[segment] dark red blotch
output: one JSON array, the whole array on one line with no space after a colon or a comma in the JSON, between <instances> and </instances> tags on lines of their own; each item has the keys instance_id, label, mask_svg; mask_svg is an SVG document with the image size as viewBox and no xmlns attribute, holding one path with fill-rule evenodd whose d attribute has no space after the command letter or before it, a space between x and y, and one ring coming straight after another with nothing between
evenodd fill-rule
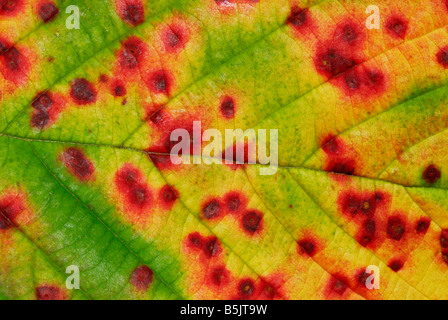
<instances>
[{"instance_id":1,"label":"dark red blotch","mask_svg":"<svg viewBox=\"0 0 448 320\"><path fill-rule=\"evenodd\" d=\"M422 175L423 179L427 182L433 184L437 182L441 177L441 172L439 168L438 168L433 164L431 164L425 169Z\"/></svg>"},{"instance_id":2,"label":"dark red blotch","mask_svg":"<svg viewBox=\"0 0 448 320\"><path fill-rule=\"evenodd\" d=\"M388 267L394 271L397 272L402 268L404 264L402 260L398 259L393 259L388 263Z\"/></svg>"},{"instance_id":3,"label":"dark red blotch","mask_svg":"<svg viewBox=\"0 0 448 320\"><path fill-rule=\"evenodd\" d=\"M178 192L175 188L168 185L166 185L160 189L159 194L159 198L162 204L162 206L166 208L166 209L170 209L178 198Z\"/></svg>"},{"instance_id":4,"label":"dark red blotch","mask_svg":"<svg viewBox=\"0 0 448 320\"><path fill-rule=\"evenodd\" d=\"M316 250L317 248L314 240L306 238L299 241L298 242L298 246L299 254L304 253L309 256L312 257L316 254Z\"/></svg>"},{"instance_id":5,"label":"dark red blotch","mask_svg":"<svg viewBox=\"0 0 448 320\"><path fill-rule=\"evenodd\" d=\"M246 212L242 218L242 226L245 231L249 234L252 235L260 232L262 228L263 222L262 214L259 212L252 210L247 212Z\"/></svg>"},{"instance_id":6,"label":"dark red blotch","mask_svg":"<svg viewBox=\"0 0 448 320\"><path fill-rule=\"evenodd\" d=\"M235 101L232 97L228 96L226 96L221 99L220 110L221 113L224 118L229 119L230 119L234 118L235 112Z\"/></svg>"},{"instance_id":7,"label":"dark red blotch","mask_svg":"<svg viewBox=\"0 0 448 320\"><path fill-rule=\"evenodd\" d=\"M219 217L221 213L221 204L219 200L220 199L212 199L208 201L202 206L202 213L203 217L207 219L211 219Z\"/></svg>"},{"instance_id":8,"label":"dark red blotch","mask_svg":"<svg viewBox=\"0 0 448 320\"><path fill-rule=\"evenodd\" d=\"M403 39L405 38L408 26L408 21L405 19L401 17L397 16L393 16L388 18L386 22L386 29L389 34L393 37L396 38Z\"/></svg>"},{"instance_id":9,"label":"dark red blotch","mask_svg":"<svg viewBox=\"0 0 448 320\"><path fill-rule=\"evenodd\" d=\"M153 271L148 267L144 265L145 266L140 266L135 269L132 274L131 277L130 281L132 285L136 288L141 291L147 291L149 287L153 280Z\"/></svg>"},{"instance_id":10,"label":"dark red blotch","mask_svg":"<svg viewBox=\"0 0 448 320\"><path fill-rule=\"evenodd\" d=\"M146 82L148 88L152 93L157 94L164 94L168 95L171 93L173 84L173 80L171 74L164 70L158 70L153 72L152 72L149 76Z\"/></svg>"},{"instance_id":11,"label":"dark red blotch","mask_svg":"<svg viewBox=\"0 0 448 320\"><path fill-rule=\"evenodd\" d=\"M75 148L69 148L63 152L62 159L64 164L71 174L75 175L79 180L83 181L87 181L91 179L95 170L93 163L88 159L83 151L79 149Z\"/></svg>"},{"instance_id":12,"label":"dark red blotch","mask_svg":"<svg viewBox=\"0 0 448 320\"><path fill-rule=\"evenodd\" d=\"M35 289L36 299L39 300L66 300L62 291L59 287L47 285L42 285L44 286L40 286Z\"/></svg>"},{"instance_id":13,"label":"dark red blotch","mask_svg":"<svg viewBox=\"0 0 448 320\"><path fill-rule=\"evenodd\" d=\"M144 22L145 17L144 16L144 8L141 0L119 0L117 6L118 15L119 15L121 19L130 24L134 26L139 25Z\"/></svg>"},{"instance_id":14,"label":"dark red blotch","mask_svg":"<svg viewBox=\"0 0 448 320\"><path fill-rule=\"evenodd\" d=\"M74 102L80 105L84 105L93 103L96 101L97 95L96 89L94 87L89 81L83 78L77 78L71 83L71 87L70 94Z\"/></svg>"},{"instance_id":15,"label":"dark red blotch","mask_svg":"<svg viewBox=\"0 0 448 320\"><path fill-rule=\"evenodd\" d=\"M20 197L15 195L6 195L0 199L0 231L3 230L11 229L15 223L15 219L25 210L25 206Z\"/></svg>"},{"instance_id":16,"label":"dark red blotch","mask_svg":"<svg viewBox=\"0 0 448 320\"><path fill-rule=\"evenodd\" d=\"M141 212L151 207L153 201L153 197L151 192L145 182L143 175L141 171L129 164L125 164L115 175L115 183L120 193L124 198L128 208L135 212Z\"/></svg>"},{"instance_id":17,"label":"dark red blotch","mask_svg":"<svg viewBox=\"0 0 448 320\"><path fill-rule=\"evenodd\" d=\"M59 10L54 3L55 2L46 2L42 4L41 4L38 11L41 18L45 23L49 22L55 19L56 15L60 12Z\"/></svg>"},{"instance_id":18,"label":"dark red blotch","mask_svg":"<svg viewBox=\"0 0 448 320\"><path fill-rule=\"evenodd\" d=\"M389 217L387 225L387 234L389 238L397 241L401 240L406 231L406 225L402 218L398 216L391 216L393 217Z\"/></svg>"}]
</instances>

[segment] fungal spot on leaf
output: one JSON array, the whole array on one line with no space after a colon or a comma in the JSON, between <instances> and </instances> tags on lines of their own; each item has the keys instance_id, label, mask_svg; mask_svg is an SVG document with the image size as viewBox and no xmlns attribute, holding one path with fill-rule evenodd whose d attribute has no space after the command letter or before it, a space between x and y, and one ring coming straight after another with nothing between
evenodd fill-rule
<instances>
[{"instance_id":1,"label":"fungal spot on leaf","mask_svg":"<svg viewBox=\"0 0 448 320\"><path fill-rule=\"evenodd\" d=\"M170 209L178 198L178 194L177 190L173 189L175 188L168 185L166 185L160 189L159 194L159 199L161 200L162 206L166 208L166 209Z\"/></svg>"},{"instance_id":2,"label":"fungal spot on leaf","mask_svg":"<svg viewBox=\"0 0 448 320\"><path fill-rule=\"evenodd\" d=\"M145 50L144 44L139 38L135 37L131 37L125 41L122 45L122 49L120 52L118 59L121 66L126 69L133 69L137 68L139 64L142 60Z\"/></svg>"},{"instance_id":3,"label":"fungal spot on leaf","mask_svg":"<svg viewBox=\"0 0 448 320\"><path fill-rule=\"evenodd\" d=\"M403 236L406 230L406 228L405 224L401 218L397 216L392 216L394 217L389 217L387 225L387 233L388 237L394 240L399 241Z\"/></svg>"},{"instance_id":4,"label":"fungal spot on leaf","mask_svg":"<svg viewBox=\"0 0 448 320\"><path fill-rule=\"evenodd\" d=\"M120 18L124 21L134 26L137 26L144 22L144 8L141 0L117 0L117 11Z\"/></svg>"},{"instance_id":5,"label":"fungal spot on leaf","mask_svg":"<svg viewBox=\"0 0 448 320\"><path fill-rule=\"evenodd\" d=\"M203 244L203 239L201 235L197 232L195 232L188 235L188 241L187 245L190 247L198 249L202 248Z\"/></svg>"},{"instance_id":6,"label":"fungal spot on leaf","mask_svg":"<svg viewBox=\"0 0 448 320\"><path fill-rule=\"evenodd\" d=\"M315 64L317 71L330 78L336 77L338 75L347 71L352 68L357 64L355 60L342 54L337 49L329 48L318 53L315 59Z\"/></svg>"},{"instance_id":7,"label":"fungal spot on leaf","mask_svg":"<svg viewBox=\"0 0 448 320\"><path fill-rule=\"evenodd\" d=\"M153 196L147 185L143 175L141 171L129 164L125 164L120 170L118 170L115 176L115 183L117 188L125 203L125 208L135 213L141 214L152 206L153 202Z\"/></svg>"},{"instance_id":8,"label":"fungal spot on leaf","mask_svg":"<svg viewBox=\"0 0 448 320\"><path fill-rule=\"evenodd\" d=\"M11 229L15 223L15 219L25 210L25 205L22 200L21 197L14 194L7 194L0 198L0 231L3 230Z\"/></svg>"},{"instance_id":9,"label":"fungal spot on leaf","mask_svg":"<svg viewBox=\"0 0 448 320\"><path fill-rule=\"evenodd\" d=\"M0 0L0 16L10 16L10 17L15 15L20 11L21 11L24 6L24 0Z\"/></svg>"},{"instance_id":10,"label":"fungal spot on leaf","mask_svg":"<svg viewBox=\"0 0 448 320\"><path fill-rule=\"evenodd\" d=\"M220 286L225 283L226 283L229 277L229 271L223 266L216 266L218 267L214 267L211 271L211 280L212 284L217 285L215 286Z\"/></svg>"},{"instance_id":11,"label":"fungal spot on leaf","mask_svg":"<svg viewBox=\"0 0 448 320\"><path fill-rule=\"evenodd\" d=\"M164 29L161 36L163 42L166 50L171 53L175 53L184 48L189 39L188 29L187 31L184 26L174 23Z\"/></svg>"},{"instance_id":12,"label":"fungal spot on leaf","mask_svg":"<svg viewBox=\"0 0 448 320\"><path fill-rule=\"evenodd\" d=\"M207 219L211 219L215 218L219 216L221 211L221 206L219 200L215 199L213 199L204 204L202 210L202 212L203 216Z\"/></svg>"},{"instance_id":13,"label":"fungal spot on leaf","mask_svg":"<svg viewBox=\"0 0 448 320\"><path fill-rule=\"evenodd\" d=\"M36 296L37 300L65 300L65 296L61 289L55 286L45 285L36 288L35 291Z\"/></svg>"},{"instance_id":14,"label":"fungal spot on leaf","mask_svg":"<svg viewBox=\"0 0 448 320\"><path fill-rule=\"evenodd\" d=\"M113 85L112 88L112 94L116 97L122 97L126 95L127 91L123 82L119 80L116 80Z\"/></svg>"},{"instance_id":15,"label":"fungal spot on leaf","mask_svg":"<svg viewBox=\"0 0 448 320\"><path fill-rule=\"evenodd\" d=\"M42 4L39 9L39 15L44 22L46 23L51 21L54 20L54 19L59 12L59 10L53 2L46 2Z\"/></svg>"},{"instance_id":16,"label":"fungal spot on leaf","mask_svg":"<svg viewBox=\"0 0 448 320\"><path fill-rule=\"evenodd\" d=\"M71 83L71 87L70 94L74 102L80 105L84 105L93 103L96 101L97 93L95 89L91 83L87 80L83 78L77 78Z\"/></svg>"},{"instance_id":17,"label":"fungal spot on leaf","mask_svg":"<svg viewBox=\"0 0 448 320\"><path fill-rule=\"evenodd\" d=\"M243 217L242 224L245 230L250 234L254 234L260 231L262 222L262 217L260 213L253 211L248 211Z\"/></svg>"},{"instance_id":18,"label":"fungal spot on leaf","mask_svg":"<svg viewBox=\"0 0 448 320\"><path fill-rule=\"evenodd\" d=\"M416 232L420 234L420 233L425 234L427 231L430 225L431 221L429 218L423 217L417 221L416 226L415 228Z\"/></svg>"},{"instance_id":19,"label":"fungal spot on leaf","mask_svg":"<svg viewBox=\"0 0 448 320\"><path fill-rule=\"evenodd\" d=\"M422 175L423 179L428 183L434 184L435 183L441 178L441 171L433 164L431 164L425 169Z\"/></svg>"},{"instance_id":20,"label":"fungal spot on leaf","mask_svg":"<svg viewBox=\"0 0 448 320\"><path fill-rule=\"evenodd\" d=\"M316 251L316 247L313 241L309 239L303 239L299 241L298 242L299 250L299 254L304 253L309 256L312 257L315 255Z\"/></svg>"},{"instance_id":21,"label":"fungal spot on leaf","mask_svg":"<svg viewBox=\"0 0 448 320\"><path fill-rule=\"evenodd\" d=\"M374 220L372 219L367 219L363 224L362 229L360 234L357 238L358 243L364 247L371 243L375 236L376 228L376 224Z\"/></svg>"},{"instance_id":22,"label":"fungal spot on leaf","mask_svg":"<svg viewBox=\"0 0 448 320\"><path fill-rule=\"evenodd\" d=\"M220 110L221 113L223 117L227 119L231 119L234 118L235 112L235 102L233 98L228 96L226 96L221 99Z\"/></svg>"},{"instance_id":23,"label":"fungal spot on leaf","mask_svg":"<svg viewBox=\"0 0 448 320\"><path fill-rule=\"evenodd\" d=\"M342 39L350 45L354 44L355 42L358 38L358 33L354 26L350 24L346 24L342 29L342 33L341 35Z\"/></svg>"},{"instance_id":24,"label":"fungal spot on leaf","mask_svg":"<svg viewBox=\"0 0 448 320\"><path fill-rule=\"evenodd\" d=\"M341 276L332 276L329 283L328 288L331 294L331 292L332 292L338 295L343 295L346 290L347 290L348 286L348 280Z\"/></svg>"},{"instance_id":25,"label":"fungal spot on leaf","mask_svg":"<svg viewBox=\"0 0 448 320\"><path fill-rule=\"evenodd\" d=\"M206 240L203 247L203 251L208 258L210 258L214 257L218 255L222 252L222 249L217 238L215 237L211 237L207 239Z\"/></svg>"},{"instance_id":26,"label":"fungal spot on leaf","mask_svg":"<svg viewBox=\"0 0 448 320\"><path fill-rule=\"evenodd\" d=\"M225 195L223 199L226 207L229 213L234 214L239 213L245 206L247 201L245 197L239 192L235 191L231 191Z\"/></svg>"},{"instance_id":27,"label":"fungal spot on leaf","mask_svg":"<svg viewBox=\"0 0 448 320\"><path fill-rule=\"evenodd\" d=\"M79 180L83 181L87 181L91 179L95 169L91 161L87 158L82 150L75 148L67 148L62 155L62 160L65 166L71 174L75 175Z\"/></svg>"},{"instance_id":28,"label":"fungal spot on leaf","mask_svg":"<svg viewBox=\"0 0 448 320\"><path fill-rule=\"evenodd\" d=\"M437 54L436 56L437 60L437 62L441 65L446 69L448 68L448 46L444 46L446 47L441 48Z\"/></svg>"},{"instance_id":29,"label":"fungal spot on leaf","mask_svg":"<svg viewBox=\"0 0 448 320\"><path fill-rule=\"evenodd\" d=\"M133 272L131 276L130 282L137 290L142 291L147 291L153 280L153 272L149 267L145 266L138 266Z\"/></svg>"},{"instance_id":30,"label":"fungal spot on leaf","mask_svg":"<svg viewBox=\"0 0 448 320\"><path fill-rule=\"evenodd\" d=\"M28 72L30 68L29 62L22 52L22 50L20 50L6 41L0 38L0 71L5 79L19 85L24 84L28 78Z\"/></svg>"},{"instance_id":31,"label":"fungal spot on leaf","mask_svg":"<svg viewBox=\"0 0 448 320\"><path fill-rule=\"evenodd\" d=\"M448 230L446 229L441 231L440 240L440 244L442 248L448 248Z\"/></svg>"},{"instance_id":32,"label":"fungal spot on leaf","mask_svg":"<svg viewBox=\"0 0 448 320\"><path fill-rule=\"evenodd\" d=\"M149 89L152 93L159 94L164 94L169 95L171 91L172 83L173 82L171 77L166 71L162 70L158 70L158 71L153 72L149 77L146 83Z\"/></svg>"},{"instance_id":33,"label":"fungal spot on leaf","mask_svg":"<svg viewBox=\"0 0 448 320\"><path fill-rule=\"evenodd\" d=\"M291 8L291 11L287 19L286 23L290 25L294 28L296 29L300 29L304 26L306 25L308 18L309 12L308 8L302 9L296 6L295 6Z\"/></svg>"},{"instance_id":34,"label":"fungal spot on leaf","mask_svg":"<svg viewBox=\"0 0 448 320\"><path fill-rule=\"evenodd\" d=\"M408 23L405 19L395 16L391 16L386 22L386 27L387 31L392 37L397 38L404 39L406 35L408 24Z\"/></svg>"},{"instance_id":35,"label":"fungal spot on leaf","mask_svg":"<svg viewBox=\"0 0 448 320\"><path fill-rule=\"evenodd\" d=\"M238 287L239 294L242 300L250 299L254 293L255 291L255 285L252 279L244 279L239 282Z\"/></svg>"},{"instance_id":36,"label":"fungal spot on leaf","mask_svg":"<svg viewBox=\"0 0 448 320\"><path fill-rule=\"evenodd\" d=\"M391 261L390 261L388 265L389 268L396 272L397 272L402 268L404 264L401 260L395 259Z\"/></svg>"},{"instance_id":37,"label":"fungal spot on leaf","mask_svg":"<svg viewBox=\"0 0 448 320\"><path fill-rule=\"evenodd\" d=\"M366 288L367 278L372 274L370 274L365 271L366 269L367 268L362 268L364 269L359 270L357 274L356 273L355 278L359 286L363 288Z\"/></svg>"}]
</instances>

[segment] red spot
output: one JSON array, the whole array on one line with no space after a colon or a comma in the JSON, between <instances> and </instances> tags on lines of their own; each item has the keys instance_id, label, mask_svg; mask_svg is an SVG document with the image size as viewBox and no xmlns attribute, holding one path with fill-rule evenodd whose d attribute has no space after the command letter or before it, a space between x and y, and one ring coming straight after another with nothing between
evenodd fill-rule
<instances>
[{"instance_id":1,"label":"red spot","mask_svg":"<svg viewBox=\"0 0 448 320\"><path fill-rule=\"evenodd\" d=\"M144 8L141 0L117 0L116 5L117 12L120 18L124 21L134 26L139 25L144 22L145 17L144 16Z\"/></svg>"},{"instance_id":2,"label":"red spot","mask_svg":"<svg viewBox=\"0 0 448 320\"><path fill-rule=\"evenodd\" d=\"M151 208L153 201L153 196L147 185L142 172L130 164L126 164L119 170L118 170L115 176L115 183L118 190L125 202L125 208L135 213L140 214Z\"/></svg>"},{"instance_id":3,"label":"red spot","mask_svg":"<svg viewBox=\"0 0 448 320\"><path fill-rule=\"evenodd\" d=\"M79 78L74 80L71 84L71 89L70 94L74 102L80 105L85 105L90 104L95 102L97 97L97 93L95 89L91 83L87 80L83 78Z\"/></svg>"},{"instance_id":4,"label":"red spot","mask_svg":"<svg viewBox=\"0 0 448 320\"><path fill-rule=\"evenodd\" d=\"M133 272L130 281L132 285L136 288L141 291L147 291L149 287L153 280L153 272L149 267L145 266L138 266Z\"/></svg>"},{"instance_id":5,"label":"red spot","mask_svg":"<svg viewBox=\"0 0 448 320\"><path fill-rule=\"evenodd\" d=\"M127 91L124 84L121 80L117 80L113 83L112 88L112 94L116 97L122 97L126 95Z\"/></svg>"},{"instance_id":6,"label":"red spot","mask_svg":"<svg viewBox=\"0 0 448 320\"><path fill-rule=\"evenodd\" d=\"M99 81L103 83L105 83L109 81L109 77L107 75L103 74L101 74L99 78Z\"/></svg>"},{"instance_id":7,"label":"red spot","mask_svg":"<svg viewBox=\"0 0 448 320\"><path fill-rule=\"evenodd\" d=\"M28 73L30 68L29 62L23 54L16 47L11 45L7 42L1 39L0 40L0 71L6 80L11 81L16 84L23 84L26 82Z\"/></svg>"},{"instance_id":8,"label":"red spot","mask_svg":"<svg viewBox=\"0 0 448 320\"><path fill-rule=\"evenodd\" d=\"M338 199L338 203L343 213L348 215L353 216L360 214L371 217L375 214L378 206L386 203L386 195L381 192L367 192L359 193L354 191L350 191L341 194Z\"/></svg>"},{"instance_id":9,"label":"red spot","mask_svg":"<svg viewBox=\"0 0 448 320\"><path fill-rule=\"evenodd\" d=\"M45 285L37 287L35 291L37 300L64 300L66 299L64 294L61 289L55 286Z\"/></svg>"},{"instance_id":10,"label":"red spot","mask_svg":"<svg viewBox=\"0 0 448 320\"><path fill-rule=\"evenodd\" d=\"M0 16L5 16L10 17L14 16L24 8L24 1L22 0L0 0Z\"/></svg>"},{"instance_id":11,"label":"red spot","mask_svg":"<svg viewBox=\"0 0 448 320\"><path fill-rule=\"evenodd\" d=\"M210 273L210 279L212 284L219 287L228 283L230 275L229 271L224 267L226 266L217 266L212 269Z\"/></svg>"},{"instance_id":12,"label":"red spot","mask_svg":"<svg viewBox=\"0 0 448 320\"><path fill-rule=\"evenodd\" d=\"M49 92L44 92L36 95L32 102L33 112L31 118L31 125L33 128L42 129L46 128L52 123L56 120L60 113L63 109L65 105L65 101L58 95L53 94Z\"/></svg>"},{"instance_id":13,"label":"red spot","mask_svg":"<svg viewBox=\"0 0 448 320\"><path fill-rule=\"evenodd\" d=\"M406 226L402 219L400 217L396 216L391 216L393 217L389 217L387 227L387 233L388 237L392 239L397 241L401 240L406 230Z\"/></svg>"},{"instance_id":14,"label":"red spot","mask_svg":"<svg viewBox=\"0 0 448 320\"><path fill-rule=\"evenodd\" d=\"M167 71L163 70L159 70L152 73L151 73L146 82L146 84L148 88L152 93L157 94L164 94L169 95L172 89L173 84L173 80L172 77Z\"/></svg>"},{"instance_id":15,"label":"red spot","mask_svg":"<svg viewBox=\"0 0 448 320\"><path fill-rule=\"evenodd\" d=\"M309 239L303 239L299 241L298 240L298 244L299 254L300 254L304 253L309 256L312 257L316 254L316 246L313 240Z\"/></svg>"},{"instance_id":16,"label":"red spot","mask_svg":"<svg viewBox=\"0 0 448 320\"><path fill-rule=\"evenodd\" d=\"M25 210L25 205L20 195L14 194L8 194L0 198L0 231L3 230L11 229L15 223L16 218Z\"/></svg>"},{"instance_id":17,"label":"red spot","mask_svg":"<svg viewBox=\"0 0 448 320\"><path fill-rule=\"evenodd\" d=\"M363 66L360 66L356 68L345 73L343 77L339 77L333 81L334 84L342 89L344 93L348 96L355 94L359 94L364 97L367 98L381 94L385 91L386 87L385 82L385 78L382 72L378 70L376 71L368 69Z\"/></svg>"},{"instance_id":18,"label":"red spot","mask_svg":"<svg viewBox=\"0 0 448 320\"><path fill-rule=\"evenodd\" d=\"M327 289L328 293L334 293L341 296L345 293L346 289L347 291L349 281L344 277L342 276L332 276L328 284Z\"/></svg>"},{"instance_id":19,"label":"red spot","mask_svg":"<svg viewBox=\"0 0 448 320\"><path fill-rule=\"evenodd\" d=\"M231 191L224 195L223 199L228 213L235 214L241 213L241 211L245 208L247 204L247 200L245 196L239 192L237 191Z\"/></svg>"},{"instance_id":20,"label":"red spot","mask_svg":"<svg viewBox=\"0 0 448 320\"><path fill-rule=\"evenodd\" d=\"M255 284L253 280L249 279L244 279L239 282L238 287L239 299L244 300L248 300L252 298L255 292Z\"/></svg>"},{"instance_id":21,"label":"red spot","mask_svg":"<svg viewBox=\"0 0 448 320\"><path fill-rule=\"evenodd\" d=\"M441 233L440 240L440 244L442 248L448 248L448 229L444 229L446 230L442 230Z\"/></svg>"},{"instance_id":22,"label":"red spot","mask_svg":"<svg viewBox=\"0 0 448 320\"><path fill-rule=\"evenodd\" d=\"M355 279L357 282L359 286L359 287L363 288L367 288L366 284L369 276L371 276L371 274L370 274L365 271L366 269L365 267L364 269L360 269L356 275L355 274Z\"/></svg>"},{"instance_id":23,"label":"red spot","mask_svg":"<svg viewBox=\"0 0 448 320\"><path fill-rule=\"evenodd\" d=\"M286 23L290 25L295 29L299 30L306 26L307 26L309 12L308 8L302 9L296 6L295 6L291 8L291 10L290 14L288 17Z\"/></svg>"},{"instance_id":24,"label":"red spot","mask_svg":"<svg viewBox=\"0 0 448 320\"><path fill-rule=\"evenodd\" d=\"M170 209L178 198L178 193L176 189L173 187L168 186L170 185L166 185L160 189L159 194L159 198L161 201L162 206L166 209Z\"/></svg>"},{"instance_id":25,"label":"red spot","mask_svg":"<svg viewBox=\"0 0 448 320\"><path fill-rule=\"evenodd\" d=\"M219 217L221 213L221 205L219 200L217 199L212 199L208 201L202 206L202 213L205 219L213 219Z\"/></svg>"},{"instance_id":26,"label":"red spot","mask_svg":"<svg viewBox=\"0 0 448 320\"><path fill-rule=\"evenodd\" d=\"M392 16L391 18L390 16L386 22L386 27L387 31L392 37L404 39L405 38L408 26L408 22L403 18L396 16Z\"/></svg>"},{"instance_id":27,"label":"red spot","mask_svg":"<svg viewBox=\"0 0 448 320\"><path fill-rule=\"evenodd\" d=\"M224 118L230 119L234 118L235 112L235 102L233 98L228 96L224 96L226 97L221 98L220 111Z\"/></svg>"},{"instance_id":28,"label":"red spot","mask_svg":"<svg viewBox=\"0 0 448 320\"><path fill-rule=\"evenodd\" d=\"M325 171L330 172L338 173L348 175L353 175L355 171L356 166L356 162L350 155L350 151L349 149L341 138L330 135L323 140L322 147L323 151L327 154L328 158L324 168Z\"/></svg>"},{"instance_id":29,"label":"red spot","mask_svg":"<svg viewBox=\"0 0 448 320\"><path fill-rule=\"evenodd\" d=\"M421 217L417 222L415 228L416 232L419 233L425 234L427 231L430 225L431 221L430 219L426 217Z\"/></svg>"},{"instance_id":30,"label":"red spot","mask_svg":"<svg viewBox=\"0 0 448 320\"><path fill-rule=\"evenodd\" d=\"M254 234L259 232L262 228L262 223L263 223L262 219L262 215L258 212L254 211L249 211L243 216L242 221L242 225L245 230L250 234Z\"/></svg>"},{"instance_id":31,"label":"red spot","mask_svg":"<svg viewBox=\"0 0 448 320\"><path fill-rule=\"evenodd\" d=\"M388 267L392 269L393 271L397 272L402 268L404 264L401 260L395 259L394 259L389 262Z\"/></svg>"},{"instance_id":32,"label":"red spot","mask_svg":"<svg viewBox=\"0 0 448 320\"><path fill-rule=\"evenodd\" d=\"M436 56L438 63L444 67L446 70L448 67L448 46L444 46L446 47L441 48L437 54Z\"/></svg>"},{"instance_id":33,"label":"red spot","mask_svg":"<svg viewBox=\"0 0 448 320\"><path fill-rule=\"evenodd\" d=\"M213 236L206 239L205 240L203 247L203 251L206 256L206 257L210 258L218 256L222 251L219 241L217 238Z\"/></svg>"},{"instance_id":34,"label":"red spot","mask_svg":"<svg viewBox=\"0 0 448 320\"><path fill-rule=\"evenodd\" d=\"M195 232L188 235L187 247L188 245L190 248L199 249L203 247L203 237L197 232Z\"/></svg>"},{"instance_id":35,"label":"red spot","mask_svg":"<svg viewBox=\"0 0 448 320\"><path fill-rule=\"evenodd\" d=\"M356 25L352 23L348 23L344 25L336 32L340 33L338 35L341 39L343 41L350 45L354 45L357 41L359 38L359 33L357 25Z\"/></svg>"},{"instance_id":36,"label":"red spot","mask_svg":"<svg viewBox=\"0 0 448 320\"><path fill-rule=\"evenodd\" d=\"M95 169L91 161L86 157L84 152L76 148L69 148L62 154L62 160L65 166L71 174L75 175L79 180L83 181L87 181L91 179Z\"/></svg>"},{"instance_id":37,"label":"red spot","mask_svg":"<svg viewBox=\"0 0 448 320\"><path fill-rule=\"evenodd\" d=\"M142 63L146 50L145 44L138 38L134 36L129 38L122 44L122 48L119 53L118 59L121 66L125 69L134 69L138 67L138 65Z\"/></svg>"},{"instance_id":38,"label":"red spot","mask_svg":"<svg viewBox=\"0 0 448 320\"><path fill-rule=\"evenodd\" d=\"M185 46L189 39L189 32L183 27L179 24L172 24L165 28L162 32L161 36L166 50L171 53L176 53L181 50L185 48Z\"/></svg>"},{"instance_id":39,"label":"red spot","mask_svg":"<svg viewBox=\"0 0 448 320\"><path fill-rule=\"evenodd\" d=\"M365 247L366 246L374 240L376 229L376 224L374 220L372 219L367 219L363 224L361 231L358 235L357 238L358 243Z\"/></svg>"},{"instance_id":40,"label":"red spot","mask_svg":"<svg viewBox=\"0 0 448 320\"><path fill-rule=\"evenodd\" d=\"M425 169L422 176L425 181L432 184L438 181L441 177L441 172L435 165L431 164Z\"/></svg>"},{"instance_id":41,"label":"red spot","mask_svg":"<svg viewBox=\"0 0 448 320\"><path fill-rule=\"evenodd\" d=\"M314 60L315 66L318 72L327 77L328 79L333 78L347 71L357 65L357 63L354 59L347 55L343 54L340 50L333 48L328 48L326 49L321 49L317 54Z\"/></svg>"},{"instance_id":42,"label":"red spot","mask_svg":"<svg viewBox=\"0 0 448 320\"><path fill-rule=\"evenodd\" d=\"M59 12L59 10L53 2L44 2L39 8L38 13L39 11L39 15L44 22L46 23L51 21L54 20L54 19Z\"/></svg>"}]
</instances>

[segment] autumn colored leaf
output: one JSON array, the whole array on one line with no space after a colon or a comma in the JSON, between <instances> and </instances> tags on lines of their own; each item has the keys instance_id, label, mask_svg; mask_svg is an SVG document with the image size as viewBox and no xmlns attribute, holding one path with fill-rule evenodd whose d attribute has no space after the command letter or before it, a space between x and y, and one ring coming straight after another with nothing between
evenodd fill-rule
<instances>
[{"instance_id":1,"label":"autumn colored leaf","mask_svg":"<svg viewBox=\"0 0 448 320\"><path fill-rule=\"evenodd\" d=\"M444 0L375 1L251 0L0 0L0 299L448 299L448 3ZM270 135L267 142L278 147L278 167L275 174L262 175L259 170L268 166L259 159L260 145L243 144L246 157L236 164L174 164L169 156L174 146L170 134L178 128L194 134L194 121L201 123L200 133L213 128L224 134L226 129L278 130L278 144ZM368 266L375 266L379 273L379 288L367 289ZM195 138L187 158L199 158L207 143ZM79 270L80 289L65 286L72 266ZM379 28L367 28L370 5L378 7ZM216 159L235 160L226 154L237 147L234 140L224 143Z\"/></svg>"}]
</instances>

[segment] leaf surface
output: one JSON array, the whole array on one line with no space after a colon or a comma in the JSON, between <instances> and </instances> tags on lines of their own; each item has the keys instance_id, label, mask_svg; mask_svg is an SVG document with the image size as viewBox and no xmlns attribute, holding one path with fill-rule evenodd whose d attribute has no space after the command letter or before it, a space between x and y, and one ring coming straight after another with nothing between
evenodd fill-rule
<instances>
[{"instance_id":1,"label":"leaf surface","mask_svg":"<svg viewBox=\"0 0 448 320\"><path fill-rule=\"evenodd\" d=\"M380 12L381 29L366 29L366 9L372 1L202 0L102 0L88 1L0 0L0 299L446 299L448 252L448 157L448 99L447 82L448 56L448 4L442 0L408 1L400 4L376 0ZM201 121L202 131L216 127L224 136L224 129L278 129L278 172L273 175L260 175L263 163L173 165L169 160L171 131L180 128L192 132L193 121ZM365 287L366 267L374 265L380 269L380 289L371 291ZM70 290L65 287L68 266L80 267L80 290ZM68 29L66 8L75 4L80 10L80 29ZM222 153L233 147L233 142L222 145ZM249 158L257 159L249 145Z\"/></svg>"}]
</instances>

